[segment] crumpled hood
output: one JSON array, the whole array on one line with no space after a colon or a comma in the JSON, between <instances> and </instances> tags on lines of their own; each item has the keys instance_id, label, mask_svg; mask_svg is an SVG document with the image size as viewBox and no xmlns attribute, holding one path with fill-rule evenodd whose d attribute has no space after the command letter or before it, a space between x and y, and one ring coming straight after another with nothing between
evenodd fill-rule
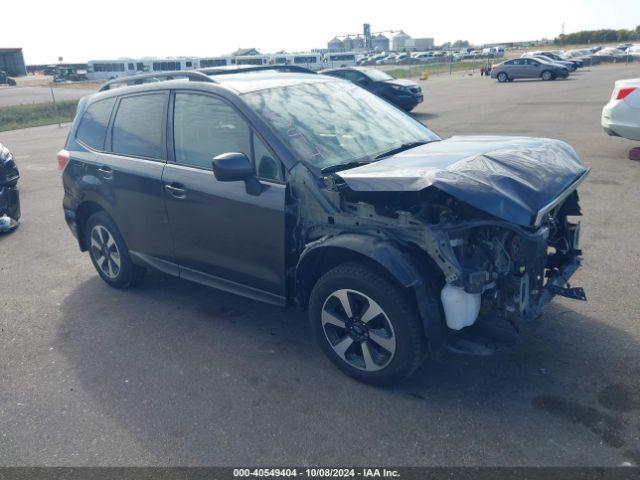
<instances>
[{"instance_id":1,"label":"crumpled hood","mask_svg":"<svg viewBox=\"0 0 640 480\"><path fill-rule=\"evenodd\" d=\"M429 143L363 166L337 173L352 190L366 192L417 191L430 187L435 187L479 209L505 220L524 226L532 225L538 212L566 192L569 187L574 188L589 170L582 163L574 149L564 142L551 139L520 137L477 136L457 136L446 140Z\"/></svg>"}]
</instances>

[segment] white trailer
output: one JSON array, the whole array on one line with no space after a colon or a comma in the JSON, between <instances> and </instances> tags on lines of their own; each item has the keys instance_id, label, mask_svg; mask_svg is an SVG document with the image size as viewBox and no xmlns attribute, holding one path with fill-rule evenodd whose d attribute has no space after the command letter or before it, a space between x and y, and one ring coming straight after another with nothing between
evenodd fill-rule
<instances>
[{"instance_id":1,"label":"white trailer","mask_svg":"<svg viewBox=\"0 0 640 480\"><path fill-rule=\"evenodd\" d=\"M118 60L90 61L87 64L87 78L90 80L106 80L142 73L143 66L141 62L131 59Z\"/></svg>"},{"instance_id":2,"label":"white trailer","mask_svg":"<svg viewBox=\"0 0 640 480\"><path fill-rule=\"evenodd\" d=\"M227 66L232 65L233 57L229 56L219 56L217 57L210 57L200 58L198 61L199 65L198 68L205 68Z\"/></svg>"},{"instance_id":3,"label":"white trailer","mask_svg":"<svg viewBox=\"0 0 640 480\"><path fill-rule=\"evenodd\" d=\"M356 66L356 57L355 53L349 52L344 53L325 53L324 58L325 68L336 68Z\"/></svg>"},{"instance_id":4,"label":"white trailer","mask_svg":"<svg viewBox=\"0 0 640 480\"><path fill-rule=\"evenodd\" d=\"M194 58L178 58L176 59L125 59L117 60L89 61L87 65L87 78L91 80L106 80L134 75L142 73L155 72L190 70L198 68L198 59Z\"/></svg>"}]
</instances>

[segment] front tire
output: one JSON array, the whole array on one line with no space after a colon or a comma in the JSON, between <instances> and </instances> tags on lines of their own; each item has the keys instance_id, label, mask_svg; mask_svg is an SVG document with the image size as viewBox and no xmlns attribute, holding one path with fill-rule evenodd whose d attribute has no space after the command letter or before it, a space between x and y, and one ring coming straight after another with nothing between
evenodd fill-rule
<instances>
[{"instance_id":1,"label":"front tire","mask_svg":"<svg viewBox=\"0 0 640 480\"><path fill-rule=\"evenodd\" d=\"M547 70L546 70L542 72L541 77L543 81L549 81L554 79L554 76L552 72Z\"/></svg>"},{"instance_id":2,"label":"front tire","mask_svg":"<svg viewBox=\"0 0 640 480\"><path fill-rule=\"evenodd\" d=\"M88 219L86 226L85 236L91 260L96 270L102 279L112 287L124 289L132 287L140 283L146 273L145 269L134 264L131 259L128 249L116 225L105 212L97 212Z\"/></svg>"},{"instance_id":3,"label":"front tire","mask_svg":"<svg viewBox=\"0 0 640 480\"><path fill-rule=\"evenodd\" d=\"M315 336L324 352L335 365L345 373L360 381L381 386L398 383L412 374L425 357L426 344L420 319L415 306L405 291L382 275L367 266L357 263L347 263L338 266L323 275L313 288L309 304L309 316Z\"/></svg>"}]
</instances>

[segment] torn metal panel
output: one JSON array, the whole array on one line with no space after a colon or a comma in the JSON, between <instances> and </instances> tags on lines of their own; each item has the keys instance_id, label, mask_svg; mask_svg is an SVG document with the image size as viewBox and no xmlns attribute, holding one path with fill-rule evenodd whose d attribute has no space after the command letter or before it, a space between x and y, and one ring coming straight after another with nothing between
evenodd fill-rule
<instances>
[{"instance_id":1,"label":"torn metal panel","mask_svg":"<svg viewBox=\"0 0 640 480\"><path fill-rule=\"evenodd\" d=\"M322 238L352 232L371 235L383 240L406 244L411 243L428 253L442 271L447 281L454 282L461 276L462 270L453 252L446 232L433 230L408 211L399 211L392 217L378 214L373 205L362 202L347 202L328 179L329 185L320 182L300 163L291 173L290 182L292 189L292 195L295 199L293 214L298 222L293 235L300 255L307 249L310 242Z\"/></svg>"}]
</instances>

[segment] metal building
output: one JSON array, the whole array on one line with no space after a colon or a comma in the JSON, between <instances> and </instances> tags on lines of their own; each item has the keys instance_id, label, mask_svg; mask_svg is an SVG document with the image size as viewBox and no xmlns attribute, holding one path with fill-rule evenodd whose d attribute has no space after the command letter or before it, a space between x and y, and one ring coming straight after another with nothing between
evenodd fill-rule
<instances>
[{"instance_id":1,"label":"metal building","mask_svg":"<svg viewBox=\"0 0 640 480\"><path fill-rule=\"evenodd\" d=\"M0 48L0 70L4 70L9 76L22 76L27 74L25 62L21 48Z\"/></svg>"},{"instance_id":2,"label":"metal building","mask_svg":"<svg viewBox=\"0 0 640 480\"><path fill-rule=\"evenodd\" d=\"M343 41L342 41L336 37L335 37L327 43L328 51L333 52L335 52L344 51L345 47Z\"/></svg>"},{"instance_id":3,"label":"metal building","mask_svg":"<svg viewBox=\"0 0 640 480\"><path fill-rule=\"evenodd\" d=\"M434 48L434 38L410 38L405 40L404 47L405 50L419 51L423 51L428 50Z\"/></svg>"},{"instance_id":4,"label":"metal building","mask_svg":"<svg viewBox=\"0 0 640 480\"><path fill-rule=\"evenodd\" d=\"M401 51L405 50L405 44L407 40L411 38L411 37L402 30L394 36L392 40L392 44L393 50L398 52Z\"/></svg>"},{"instance_id":5,"label":"metal building","mask_svg":"<svg viewBox=\"0 0 640 480\"><path fill-rule=\"evenodd\" d=\"M386 36L382 34L378 34L377 36L373 37L372 41L372 45L373 49L378 51L385 52L389 51L390 47L390 40Z\"/></svg>"}]
</instances>

